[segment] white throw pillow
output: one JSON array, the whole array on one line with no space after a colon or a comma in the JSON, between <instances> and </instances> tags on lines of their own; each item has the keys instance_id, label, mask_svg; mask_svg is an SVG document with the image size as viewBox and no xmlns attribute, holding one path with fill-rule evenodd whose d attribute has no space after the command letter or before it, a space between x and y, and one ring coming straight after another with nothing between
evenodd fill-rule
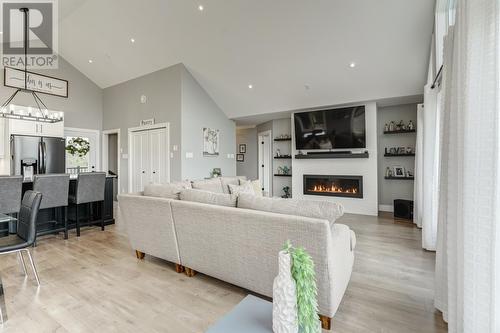
<instances>
[{"instance_id":1,"label":"white throw pillow","mask_svg":"<svg viewBox=\"0 0 500 333\"><path fill-rule=\"evenodd\" d=\"M240 185L244 185L248 183L249 183L252 185L254 192L256 196L261 197L263 196L263 194L260 182L259 180L240 180Z\"/></svg>"},{"instance_id":2,"label":"white throw pillow","mask_svg":"<svg viewBox=\"0 0 500 333\"><path fill-rule=\"evenodd\" d=\"M235 195L239 195L241 193L245 193L253 195L255 195L255 193L253 187L251 183L247 183L243 185L236 185L230 184L228 185L230 193Z\"/></svg>"},{"instance_id":3,"label":"white throw pillow","mask_svg":"<svg viewBox=\"0 0 500 333\"><path fill-rule=\"evenodd\" d=\"M193 189L187 189L180 192L180 200L196 202L210 204L214 205L232 207L236 207L237 196L230 194L216 193L208 191L199 190Z\"/></svg>"}]
</instances>

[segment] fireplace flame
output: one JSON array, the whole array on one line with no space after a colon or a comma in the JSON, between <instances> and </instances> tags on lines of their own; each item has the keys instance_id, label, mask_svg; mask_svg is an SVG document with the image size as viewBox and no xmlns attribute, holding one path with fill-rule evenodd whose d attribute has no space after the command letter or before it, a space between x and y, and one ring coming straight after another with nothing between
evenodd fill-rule
<instances>
[{"instance_id":1,"label":"fireplace flame","mask_svg":"<svg viewBox=\"0 0 500 333\"><path fill-rule=\"evenodd\" d=\"M312 192L329 193L347 193L354 194L358 193L358 189L356 188L343 188L336 186L333 183L331 186L319 185L314 185L314 187L310 190L308 190Z\"/></svg>"}]
</instances>

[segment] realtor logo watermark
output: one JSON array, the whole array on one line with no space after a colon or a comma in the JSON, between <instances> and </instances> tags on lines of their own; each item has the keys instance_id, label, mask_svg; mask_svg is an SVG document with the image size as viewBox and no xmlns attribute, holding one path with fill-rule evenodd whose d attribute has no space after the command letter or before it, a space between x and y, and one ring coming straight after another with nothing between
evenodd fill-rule
<instances>
[{"instance_id":1,"label":"realtor logo watermark","mask_svg":"<svg viewBox=\"0 0 500 333\"><path fill-rule=\"evenodd\" d=\"M1 0L2 20L2 40L3 44L2 57L2 66L21 68L23 69L25 65L24 46L24 29L25 25L24 16L24 12L19 9L23 8L28 8L28 38L27 59L26 63L28 70L35 69L54 69L58 68L58 7L57 0L33 0L25 2L21 1Z\"/></svg>"}]
</instances>

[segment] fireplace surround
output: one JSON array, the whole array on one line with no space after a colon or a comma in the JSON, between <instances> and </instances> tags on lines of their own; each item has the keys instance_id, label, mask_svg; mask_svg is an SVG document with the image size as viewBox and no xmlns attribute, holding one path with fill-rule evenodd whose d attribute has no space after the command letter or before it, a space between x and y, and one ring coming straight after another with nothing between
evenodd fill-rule
<instances>
[{"instance_id":1,"label":"fireplace surround","mask_svg":"<svg viewBox=\"0 0 500 333\"><path fill-rule=\"evenodd\" d=\"M308 195L333 196L342 197L356 198L360 199L363 198L363 176L331 175L305 175L303 177L303 194Z\"/></svg>"}]
</instances>

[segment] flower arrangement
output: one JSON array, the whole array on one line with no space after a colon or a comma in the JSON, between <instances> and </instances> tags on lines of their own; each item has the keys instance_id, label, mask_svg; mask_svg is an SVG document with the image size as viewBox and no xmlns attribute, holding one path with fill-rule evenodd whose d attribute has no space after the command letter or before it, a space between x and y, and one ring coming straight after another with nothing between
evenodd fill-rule
<instances>
[{"instance_id":1,"label":"flower arrangement","mask_svg":"<svg viewBox=\"0 0 500 333\"><path fill-rule=\"evenodd\" d=\"M294 248L289 240L285 244L284 249L291 253L292 263L292 276L296 282L298 319L299 331L305 333L318 333L320 330L318 315L317 290L314 267L314 263L311 257L303 247Z\"/></svg>"},{"instance_id":2,"label":"flower arrangement","mask_svg":"<svg viewBox=\"0 0 500 333\"><path fill-rule=\"evenodd\" d=\"M76 137L69 140L65 149L70 155L74 156L83 157L87 155L90 150L90 144L88 140L81 137Z\"/></svg>"}]
</instances>

